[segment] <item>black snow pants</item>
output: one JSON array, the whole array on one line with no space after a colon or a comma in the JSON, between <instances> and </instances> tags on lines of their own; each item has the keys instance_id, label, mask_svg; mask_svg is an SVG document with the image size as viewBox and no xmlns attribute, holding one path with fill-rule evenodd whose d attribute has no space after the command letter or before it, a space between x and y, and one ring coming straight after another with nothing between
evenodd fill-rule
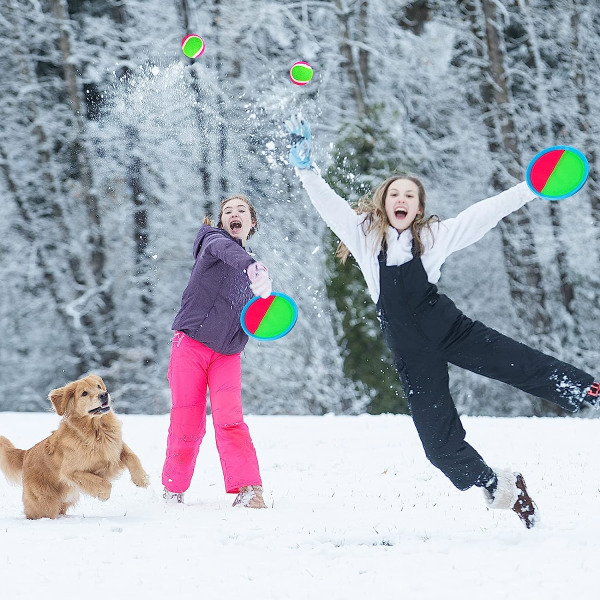
<instances>
[{"instance_id":1,"label":"black snow pants","mask_svg":"<svg viewBox=\"0 0 600 600\"><path fill-rule=\"evenodd\" d=\"M483 486L494 473L478 453L465 441L465 433L449 390L448 362L490 378L502 381L533 395L553 402L569 412L577 411L587 391L595 380L592 376L564 362L535 350L465 316L446 295L439 294L436 285L429 283L420 257L399 266L387 266L384 252L379 254L380 276L380 297L377 307L382 330L387 344L393 353L395 362L416 428L428 459L445 474L458 489L465 490L474 485Z\"/></svg>"}]
</instances>

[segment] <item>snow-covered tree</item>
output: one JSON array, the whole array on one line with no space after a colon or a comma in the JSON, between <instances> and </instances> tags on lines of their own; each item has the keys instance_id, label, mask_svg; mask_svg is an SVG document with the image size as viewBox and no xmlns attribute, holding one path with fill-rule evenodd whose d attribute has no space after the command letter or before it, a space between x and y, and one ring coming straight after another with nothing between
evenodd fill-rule
<instances>
[{"instance_id":1,"label":"snow-covered tree","mask_svg":"<svg viewBox=\"0 0 600 600\"><path fill-rule=\"evenodd\" d=\"M246 410L283 413L361 412L374 392L349 380L344 370L344 314L338 307L356 302L355 294L328 296L325 283L331 276L330 236L286 162L285 118L300 109L311 124L318 161L324 172L334 163L338 180L373 187L393 169L412 170L426 181L429 212L450 218L474 202L522 180L529 158L548 144L580 146L591 162L591 182L575 197L560 203L534 202L445 265L440 285L468 315L593 372L599 360L594 324L599 318L596 242L600 207L597 179L598 70L600 6L588 0L461 0L333 0L321 2L157 0L5 0L0 6L0 202L0 408L13 410L46 408L48 389L93 370L105 377L121 410L159 413L170 406L166 378L171 324L192 266L191 246L204 214L215 215L221 198L236 192L246 193L257 207L262 228L249 245L270 268L276 288L295 297L301 310L297 327L284 339L271 343L249 342L243 363ZM548 407L494 383L459 370L451 376L459 410L479 414L548 414ZM316 73L311 84L299 88L289 81L288 69L296 60L310 61ZM203 36L207 51L197 60L189 60L180 52L180 40L190 32ZM369 166L334 161L372 143ZM360 141L357 136L372 130L379 139ZM368 111L379 106L376 120Z\"/></svg>"}]
</instances>

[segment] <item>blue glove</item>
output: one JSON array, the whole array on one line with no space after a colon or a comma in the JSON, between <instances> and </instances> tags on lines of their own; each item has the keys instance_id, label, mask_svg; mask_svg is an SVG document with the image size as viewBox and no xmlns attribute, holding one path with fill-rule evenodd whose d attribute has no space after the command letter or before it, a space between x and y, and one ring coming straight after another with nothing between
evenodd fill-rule
<instances>
[{"instance_id":1,"label":"blue glove","mask_svg":"<svg viewBox=\"0 0 600 600\"><path fill-rule=\"evenodd\" d=\"M284 123L290 135L290 142L289 161L292 166L302 169L308 169L314 166L314 161L311 150L311 134L310 125L302 119L302 115L299 113L293 116Z\"/></svg>"}]
</instances>

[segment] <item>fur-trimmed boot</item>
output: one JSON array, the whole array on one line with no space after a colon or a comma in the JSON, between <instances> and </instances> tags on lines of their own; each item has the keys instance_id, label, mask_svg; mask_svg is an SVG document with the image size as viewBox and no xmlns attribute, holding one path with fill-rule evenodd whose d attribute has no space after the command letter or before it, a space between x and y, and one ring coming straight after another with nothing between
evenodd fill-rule
<instances>
[{"instance_id":1,"label":"fur-trimmed boot","mask_svg":"<svg viewBox=\"0 0 600 600\"><path fill-rule=\"evenodd\" d=\"M233 506L242 506L250 508L267 508L263 498L262 490L261 486L253 485L255 486L245 486L239 488L239 492L233 503Z\"/></svg>"},{"instance_id":2,"label":"fur-trimmed boot","mask_svg":"<svg viewBox=\"0 0 600 600\"><path fill-rule=\"evenodd\" d=\"M493 494L485 488L483 488L484 497L489 508L496 509L511 509L516 512L520 519L529 530L535 525L539 517L538 510L536 505L529 495L522 475L519 473L514 473L509 471L495 470L497 480L497 486Z\"/></svg>"},{"instance_id":3,"label":"fur-trimmed boot","mask_svg":"<svg viewBox=\"0 0 600 600\"><path fill-rule=\"evenodd\" d=\"M590 387L585 397L584 398L583 402L591 406L596 409L600 409L600 382L594 382Z\"/></svg>"}]
</instances>

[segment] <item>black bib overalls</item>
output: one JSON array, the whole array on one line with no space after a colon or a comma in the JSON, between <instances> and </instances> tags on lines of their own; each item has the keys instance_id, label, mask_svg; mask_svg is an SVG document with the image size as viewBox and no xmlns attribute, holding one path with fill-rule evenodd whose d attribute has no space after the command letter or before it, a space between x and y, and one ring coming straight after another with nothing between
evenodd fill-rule
<instances>
[{"instance_id":1,"label":"black bib overalls","mask_svg":"<svg viewBox=\"0 0 600 600\"><path fill-rule=\"evenodd\" d=\"M437 287L429 282L421 260L417 257L400 266L387 266L385 252L379 254L380 280L380 293L377 309L384 337L395 358L395 362L416 428L428 459L446 475L458 489L464 490L474 485L483 485L493 473L481 457L465 440L465 433L449 390L448 363L509 384L535 396L549 400L571 412L578 410L585 393L594 381L592 376L568 364L530 348L464 315L447 296L438 293Z\"/></svg>"}]
</instances>

